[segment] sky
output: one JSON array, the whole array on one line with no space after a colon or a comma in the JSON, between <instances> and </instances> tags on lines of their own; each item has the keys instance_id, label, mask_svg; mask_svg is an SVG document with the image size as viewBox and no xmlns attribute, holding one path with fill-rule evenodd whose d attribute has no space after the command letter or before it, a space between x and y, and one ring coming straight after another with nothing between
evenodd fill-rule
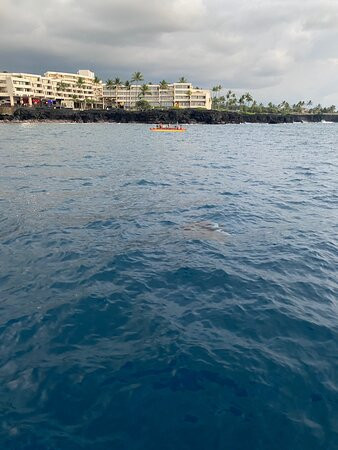
<instances>
[{"instance_id":1,"label":"sky","mask_svg":"<svg viewBox=\"0 0 338 450\"><path fill-rule=\"evenodd\" d=\"M102 79L119 77L123 80L130 79L132 72L141 71L146 82L176 81L183 75L196 86L207 88L220 84L225 90L230 89L240 92L250 91L258 101L269 102L308 100L325 105L338 104L338 0L146 0L142 1L132 0L0 0L0 70L35 73L43 73L48 70L75 72L79 69L91 69Z\"/></svg>"}]
</instances>

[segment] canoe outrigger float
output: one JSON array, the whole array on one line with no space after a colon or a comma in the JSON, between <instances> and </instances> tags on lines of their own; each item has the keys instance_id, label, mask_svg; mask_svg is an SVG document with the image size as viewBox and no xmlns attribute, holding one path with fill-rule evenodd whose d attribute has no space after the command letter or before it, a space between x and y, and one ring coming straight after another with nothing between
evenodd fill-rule
<instances>
[{"instance_id":1,"label":"canoe outrigger float","mask_svg":"<svg viewBox=\"0 0 338 450\"><path fill-rule=\"evenodd\" d=\"M186 130L187 129L179 125L171 126L170 124L166 125L160 124L154 127L150 128L150 131L159 132L185 132Z\"/></svg>"}]
</instances>

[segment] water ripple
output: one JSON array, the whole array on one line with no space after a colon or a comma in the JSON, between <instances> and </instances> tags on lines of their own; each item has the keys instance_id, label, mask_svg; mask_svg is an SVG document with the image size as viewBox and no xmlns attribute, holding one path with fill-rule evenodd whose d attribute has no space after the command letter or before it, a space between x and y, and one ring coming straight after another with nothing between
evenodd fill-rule
<instances>
[{"instance_id":1,"label":"water ripple","mask_svg":"<svg viewBox=\"0 0 338 450\"><path fill-rule=\"evenodd\" d=\"M337 344L338 253L337 126L327 124L214 126L191 125L184 136L156 136L148 132L148 126L127 124L32 124L28 126L2 124L0 196L0 353L1 357L0 448L34 450L124 449L128 450L249 449L337 450L338 417Z\"/></svg>"}]
</instances>

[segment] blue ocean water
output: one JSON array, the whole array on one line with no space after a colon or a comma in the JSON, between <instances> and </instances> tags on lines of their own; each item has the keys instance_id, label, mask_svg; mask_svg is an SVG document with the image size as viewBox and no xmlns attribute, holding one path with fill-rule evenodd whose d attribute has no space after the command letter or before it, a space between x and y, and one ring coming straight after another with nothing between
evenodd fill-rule
<instances>
[{"instance_id":1,"label":"blue ocean water","mask_svg":"<svg viewBox=\"0 0 338 450\"><path fill-rule=\"evenodd\" d=\"M338 125L332 124L189 126L186 134L150 134L148 126L133 124L1 124L0 137L0 448L18 450L285 450L333 450L338 448L338 324L337 320L338 218Z\"/></svg>"}]
</instances>

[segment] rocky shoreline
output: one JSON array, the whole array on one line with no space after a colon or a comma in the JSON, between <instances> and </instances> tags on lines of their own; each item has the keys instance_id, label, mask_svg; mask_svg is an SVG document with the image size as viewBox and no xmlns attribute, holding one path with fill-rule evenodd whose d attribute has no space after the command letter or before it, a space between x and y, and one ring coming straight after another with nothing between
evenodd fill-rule
<instances>
[{"instance_id":1,"label":"rocky shoreline","mask_svg":"<svg viewBox=\"0 0 338 450\"><path fill-rule=\"evenodd\" d=\"M332 122L338 122L338 114L287 114L259 113L251 114L238 112L234 112L211 110L183 109L138 111L127 111L118 109L108 110L87 110L83 111L63 109L39 108L18 108L10 114L0 114L0 122L63 122L86 123L108 122L127 123L144 123L148 124L159 123L179 123L192 124L196 123L205 124L229 124L252 123L260 123L273 124L303 122L319 122L323 121Z\"/></svg>"}]
</instances>

